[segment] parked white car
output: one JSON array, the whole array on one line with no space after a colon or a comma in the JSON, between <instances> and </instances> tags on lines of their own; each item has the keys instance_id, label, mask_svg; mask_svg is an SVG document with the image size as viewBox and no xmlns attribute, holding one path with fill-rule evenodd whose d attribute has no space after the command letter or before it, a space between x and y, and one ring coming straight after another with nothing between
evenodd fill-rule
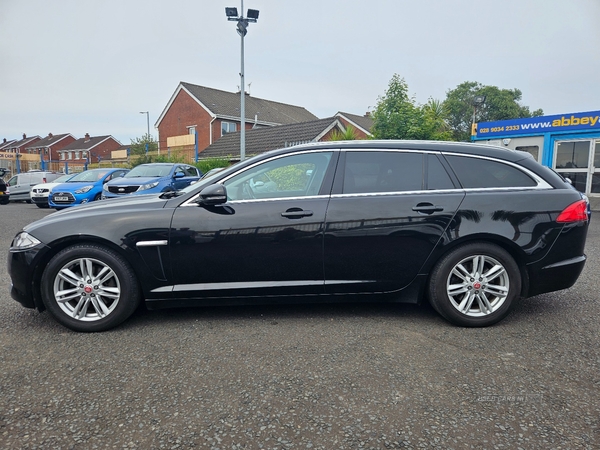
<instances>
[{"instance_id":1,"label":"parked white car","mask_svg":"<svg viewBox=\"0 0 600 450\"><path fill-rule=\"evenodd\" d=\"M36 204L40 208L48 208L48 199L50 191L56 186L65 182L66 182L77 174L75 173L71 174L68 174L61 176L50 182L38 184L33 186L30 191L30 198L32 202Z\"/></svg>"}]
</instances>

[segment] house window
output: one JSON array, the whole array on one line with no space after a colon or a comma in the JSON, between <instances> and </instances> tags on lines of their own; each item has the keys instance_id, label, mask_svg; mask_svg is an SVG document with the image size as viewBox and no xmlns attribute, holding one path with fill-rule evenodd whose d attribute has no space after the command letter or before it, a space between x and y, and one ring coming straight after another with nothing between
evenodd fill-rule
<instances>
[{"instance_id":1,"label":"house window","mask_svg":"<svg viewBox=\"0 0 600 450\"><path fill-rule=\"evenodd\" d=\"M226 134L235 132L237 131L237 127L236 123L228 122L221 122L221 129L222 133L221 134L222 136Z\"/></svg>"},{"instance_id":2,"label":"house window","mask_svg":"<svg viewBox=\"0 0 600 450\"><path fill-rule=\"evenodd\" d=\"M73 156L72 152L68 152L68 159L71 160L72 160L72 156Z\"/></svg>"},{"instance_id":3,"label":"house window","mask_svg":"<svg viewBox=\"0 0 600 450\"><path fill-rule=\"evenodd\" d=\"M83 159L87 159L87 152L83 151L85 152L82 152L82 157Z\"/></svg>"},{"instance_id":4,"label":"house window","mask_svg":"<svg viewBox=\"0 0 600 450\"><path fill-rule=\"evenodd\" d=\"M81 152L77 151L75 153L75 159L79 159L79 155L80 153Z\"/></svg>"},{"instance_id":5,"label":"house window","mask_svg":"<svg viewBox=\"0 0 600 450\"><path fill-rule=\"evenodd\" d=\"M196 126L189 126L187 127L188 129L188 134L192 134L192 135L196 134Z\"/></svg>"},{"instance_id":6,"label":"house window","mask_svg":"<svg viewBox=\"0 0 600 450\"><path fill-rule=\"evenodd\" d=\"M60 159L63 160L65 159L65 154L64 152L60 152Z\"/></svg>"}]
</instances>

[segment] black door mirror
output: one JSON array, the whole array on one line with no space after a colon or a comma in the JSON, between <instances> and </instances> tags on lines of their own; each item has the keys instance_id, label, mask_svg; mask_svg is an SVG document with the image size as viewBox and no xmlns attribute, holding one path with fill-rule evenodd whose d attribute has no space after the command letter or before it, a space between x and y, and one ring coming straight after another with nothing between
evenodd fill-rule
<instances>
[{"instance_id":1,"label":"black door mirror","mask_svg":"<svg viewBox=\"0 0 600 450\"><path fill-rule=\"evenodd\" d=\"M200 205L205 206L209 206L222 204L227 202L227 192L225 186L221 184L214 184L204 188L200 193L199 198L195 201Z\"/></svg>"}]
</instances>

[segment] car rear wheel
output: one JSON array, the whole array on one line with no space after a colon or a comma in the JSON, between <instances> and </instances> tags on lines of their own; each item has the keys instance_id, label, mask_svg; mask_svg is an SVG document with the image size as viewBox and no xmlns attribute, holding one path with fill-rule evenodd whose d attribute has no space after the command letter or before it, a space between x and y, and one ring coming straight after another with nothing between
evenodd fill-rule
<instances>
[{"instance_id":1,"label":"car rear wheel","mask_svg":"<svg viewBox=\"0 0 600 450\"><path fill-rule=\"evenodd\" d=\"M513 302L519 295L521 288L521 279L518 266L510 254L498 246L487 243L470 243L455 249L441 259L432 272L429 287L429 298L432 305L444 318L457 325L471 327L481 327L495 324L508 315Z\"/></svg>"},{"instance_id":2,"label":"car rear wheel","mask_svg":"<svg viewBox=\"0 0 600 450\"><path fill-rule=\"evenodd\" d=\"M66 248L53 257L44 271L41 282L42 298L45 306L58 322L75 331L91 332L108 330L120 324L134 312L140 301L140 291L134 272L126 261L115 252L102 246L81 244Z\"/></svg>"}]
</instances>

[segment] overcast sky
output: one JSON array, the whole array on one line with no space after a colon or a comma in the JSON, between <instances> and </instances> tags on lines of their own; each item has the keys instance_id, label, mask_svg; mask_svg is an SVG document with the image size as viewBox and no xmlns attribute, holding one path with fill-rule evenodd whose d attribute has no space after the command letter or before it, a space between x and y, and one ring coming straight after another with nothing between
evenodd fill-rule
<instances>
[{"instance_id":1,"label":"overcast sky","mask_svg":"<svg viewBox=\"0 0 600 450\"><path fill-rule=\"evenodd\" d=\"M258 24L251 24L245 40L245 73L251 96L302 106L322 119L341 111L357 114L372 110L395 72L404 78L419 103L425 103L429 97L443 100L447 91L468 80L505 88L519 88L523 93L522 103L533 109L542 108L547 115L600 109L600 0L246 0L243 7L261 10ZM233 22L226 21L225 6L240 6L240 0L0 0L0 138L69 133L78 138L89 132L92 136L110 134L125 144L146 133L146 116L138 112L149 111L151 132L157 138L154 125L180 81L235 92L240 84L240 39Z\"/></svg>"}]
</instances>

